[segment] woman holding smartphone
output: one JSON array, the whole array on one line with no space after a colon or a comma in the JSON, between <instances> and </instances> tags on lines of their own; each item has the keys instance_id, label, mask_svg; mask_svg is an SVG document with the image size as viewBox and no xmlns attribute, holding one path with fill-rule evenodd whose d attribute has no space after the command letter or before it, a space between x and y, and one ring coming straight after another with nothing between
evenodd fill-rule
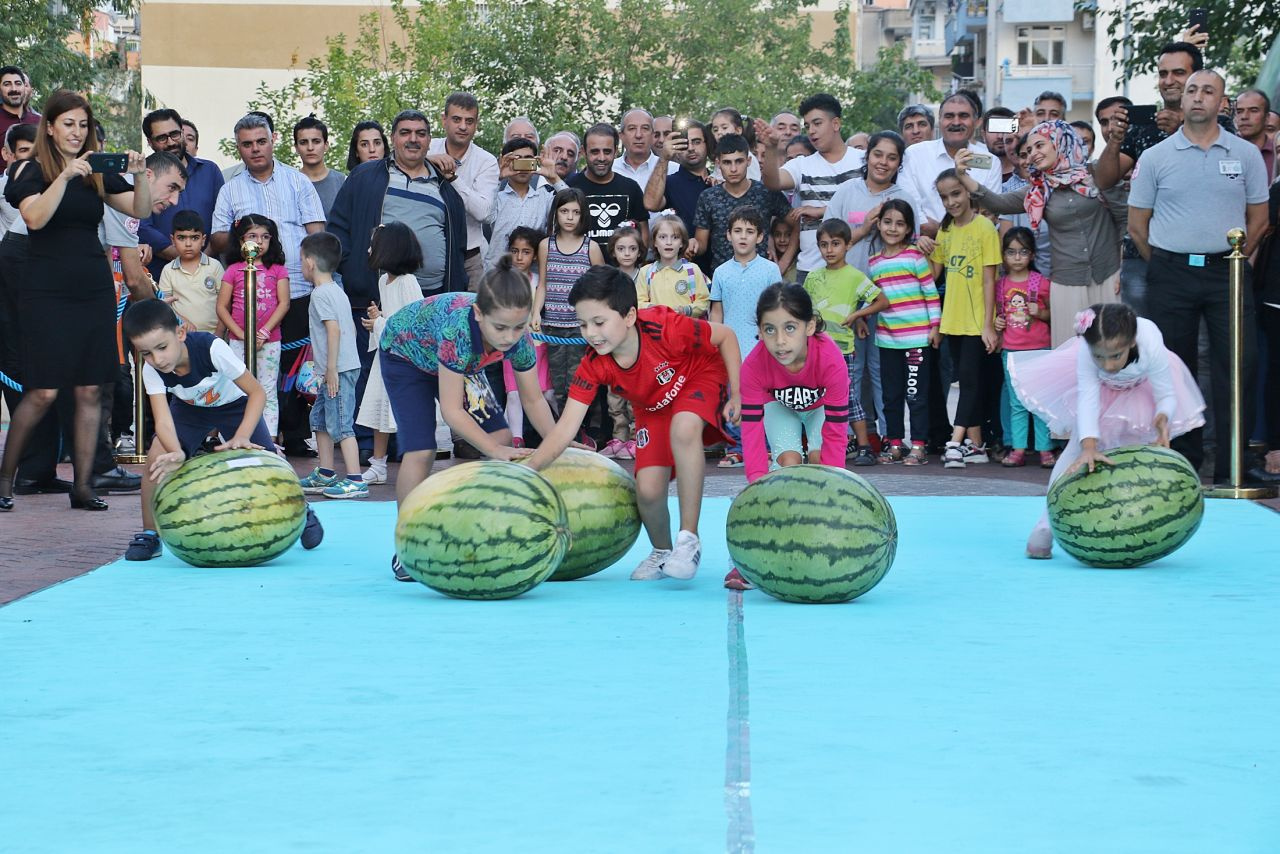
<instances>
[{"instance_id":1,"label":"woman holding smartphone","mask_svg":"<svg viewBox=\"0 0 1280 854\"><path fill-rule=\"evenodd\" d=\"M138 179L134 188L117 172L95 173L88 157L98 147L91 107L81 95L61 89L47 100L37 132L34 158L13 165L4 191L6 200L19 210L29 230L29 260L20 289L20 320L24 395L13 416L0 468L0 512L13 510L12 486L19 460L32 433L56 399L60 388L73 387L75 398L72 509L108 510L91 489L92 465L100 419L99 386L115 381L118 365L115 331L115 297L111 270L97 234L105 203L126 214L141 218L151 214L150 184L145 178L145 161L139 153L128 151L125 166Z\"/></svg>"},{"instance_id":2,"label":"woman holding smartphone","mask_svg":"<svg viewBox=\"0 0 1280 854\"><path fill-rule=\"evenodd\" d=\"M1074 315L1093 304L1119 301L1120 279L1120 240L1127 228L1127 203L1123 187L1099 192L1089 171L1085 146L1078 132L1062 119L1038 123L1028 134L1029 185L1010 193L993 193L968 175L975 155L966 148L956 154L956 172L978 206L997 214L1027 214L1034 231L1042 221L1048 222L1055 297L1051 305L1052 346L1056 346L1071 337Z\"/></svg>"}]
</instances>

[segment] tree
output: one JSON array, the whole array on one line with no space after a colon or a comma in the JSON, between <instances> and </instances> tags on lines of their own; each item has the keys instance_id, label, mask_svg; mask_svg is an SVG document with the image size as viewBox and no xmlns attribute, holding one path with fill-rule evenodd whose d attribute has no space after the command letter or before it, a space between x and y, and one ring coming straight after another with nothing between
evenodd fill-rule
<instances>
[{"instance_id":1,"label":"tree","mask_svg":"<svg viewBox=\"0 0 1280 854\"><path fill-rule=\"evenodd\" d=\"M732 106L747 114L768 117L818 91L832 92L846 104L846 127L892 127L894 114L910 91L933 93L932 77L896 49L884 50L872 70L860 72L852 61L847 25L849 6L843 2L834 39L815 49L805 9L816 0L620 0L615 5L603 0L492 0L481 7L467 0L442 0L409 9L396 0L385 11L366 14L353 40L342 34L328 39L326 54L311 61L299 78L284 87L259 86L248 107L272 113L282 137L276 155L285 162L296 162L287 128L311 109L329 125L333 143L328 160L332 167L342 167L349 130L361 119L388 120L401 108L414 106L435 118L449 90L470 90L484 107L477 143L492 151L501 144L501 129L511 118L526 114L539 128L581 130L599 121L616 121L634 105L676 114L708 117L718 107ZM228 154L234 150L229 139L221 144Z\"/></svg>"},{"instance_id":2,"label":"tree","mask_svg":"<svg viewBox=\"0 0 1280 854\"><path fill-rule=\"evenodd\" d=\"M1225 69L1234 61L1262 60L1280 28L1280 0L1196 0L1194 5L1208 10L1210 39L1205 51L1206 67ZM1189 4L1173 4L1150 0L1130 0L1112 10L1101 13L1106 17L1111 50L1120 54L1127 41L1130 51L1124 63L1124 72L1130 76L1156 69L1158 51L1163 45L1174 40L1186 26Z\"/></svg>"}]
</instances>

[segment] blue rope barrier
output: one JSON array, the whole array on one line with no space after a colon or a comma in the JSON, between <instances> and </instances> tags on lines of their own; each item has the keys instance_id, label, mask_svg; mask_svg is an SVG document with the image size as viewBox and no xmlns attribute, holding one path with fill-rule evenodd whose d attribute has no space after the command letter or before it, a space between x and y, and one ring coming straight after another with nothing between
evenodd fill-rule
<instances>
[{"instance_id":1,"label":"blue rope barrier","mask_svg":"<svg viewBox=\"0 0 1280 854\"><path fill-rule=\"evenodd\" d=\"M301 348L310 344L310 338L305 338L299 340L282 344L281 348L282 352Z\"/></svg>"},{"instance_id":2,"label":"blue rope barrier","mask_svg":"<svg viewBox=\"0 0 1280 854\"><path fill-rule=\"evenodd\" d=\"M541 342L562 345L587 345L585 338L579 337L565 338L546 335L539 333L529 333L534 340Z\"/></svg>"},{"instance_id":3,"label":"blue rope barrier","mask_svg":"<svg viewBox=\"0 0 1280 854\"><path fill-rule=\"evenodd\" d=\"M23 386L19 383L0 371L0 382L19 393L23 393Z\"/></svg>"}]
</instances>

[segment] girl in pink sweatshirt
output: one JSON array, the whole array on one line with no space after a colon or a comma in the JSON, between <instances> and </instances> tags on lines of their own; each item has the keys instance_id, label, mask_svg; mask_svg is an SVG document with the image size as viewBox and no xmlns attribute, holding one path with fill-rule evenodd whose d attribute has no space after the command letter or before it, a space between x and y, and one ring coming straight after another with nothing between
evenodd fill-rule
<instances>
[{"instance_id":1,"label":"girl in pink sweatshirt","mask_svg":"<svg viewBox=\"0 0 1280 854\"><path fill-rule=\"evenodd\" d=\"M840 348L823 330L823 319L815 312L809 293L799 284L776 283L763 290L756 307L759 343L746 358L741 371L742 437L746 478L751 482L766 474L772 467L814 463L844 468L849 409L849 374ZM726 587L745 590L747 583L734 568L726 578Z\"/></svg>"}]
</instances>

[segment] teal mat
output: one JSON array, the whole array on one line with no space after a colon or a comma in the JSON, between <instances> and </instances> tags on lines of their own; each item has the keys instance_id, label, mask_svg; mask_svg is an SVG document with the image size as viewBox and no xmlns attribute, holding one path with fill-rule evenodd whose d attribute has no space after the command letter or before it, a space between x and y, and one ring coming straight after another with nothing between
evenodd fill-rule
<instances>
[{"instance_id":1,"label":"teal mat","mask_svg":"<svg viewBox=\"0 0 1280 854\"><path fill-rule=\"evenodd\" d=\"M170 556L143 565L120 562L0 609L0 851L194 851L807 852L1274 852L1280 844L1280 762L1275 723L1280 717L1280 516L1250 504L1211 501L1202 530L1176 555L1140 571L1089 570L1061 554L1051 562L1027 562L1020 550L1042 498L894 498L901 543L895 565L878 588L848 606L797 606L749 591L739 603L719 585L728 560L722 531L729 499L705 501L703 570L693 583L626 581L643 545L607 572L579 582L548 584L509 602L457 602L389 577L391 504L334 502L317 506L329 532L319 551L294 550L270 566L243 570L193 570Z\"/></svg>"}]
</instances>

